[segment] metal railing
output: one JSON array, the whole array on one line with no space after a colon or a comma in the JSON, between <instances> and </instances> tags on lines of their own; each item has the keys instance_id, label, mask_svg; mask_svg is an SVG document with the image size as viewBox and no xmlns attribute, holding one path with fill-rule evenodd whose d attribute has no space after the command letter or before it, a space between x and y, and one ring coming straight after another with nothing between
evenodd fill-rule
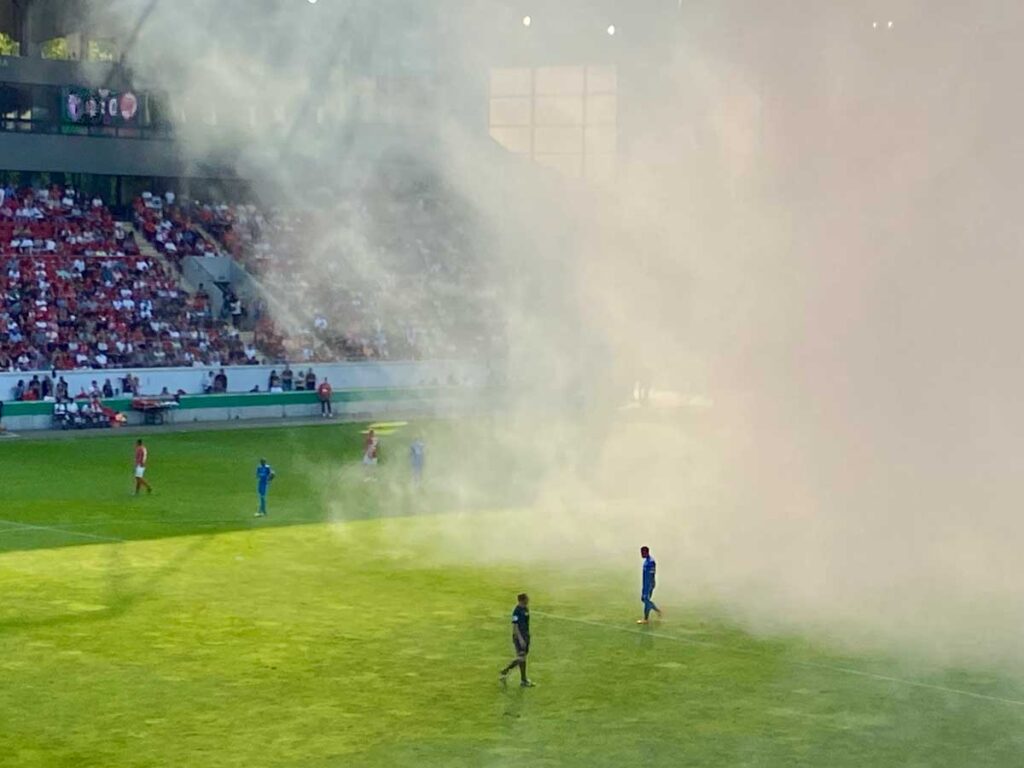
<instances>
[{"instance_id":1,"label":"metal railing","mask_svg":"<svg viewBox=\"0 0 1024 768\"><path fill-rule=\"evenodd\" d=\"M0 116L0 132L11 133L33 134L150 140L169 140L174 138L174 133L169 125L149 126L128 126L82 125L70 124L52 120L43 120Z\"/></svg>"}]
</instances>

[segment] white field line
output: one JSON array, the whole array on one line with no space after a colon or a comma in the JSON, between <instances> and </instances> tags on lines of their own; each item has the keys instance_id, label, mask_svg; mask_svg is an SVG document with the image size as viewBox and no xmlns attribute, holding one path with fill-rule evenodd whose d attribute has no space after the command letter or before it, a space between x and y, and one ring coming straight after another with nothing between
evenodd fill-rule
<instances>
[{"instance_id":1,"label":"white field line","mask_svg":"<svg viewBox=\"0 0 1024 768\"><path fill-rule=\"evenodd\" d=\"M105 536L50 526L25 524L14 521L0 519L0 525L10 526L0 530L0 533L9 532L20 530L30 530L47 531L102 541L109 542L122 542L125 540L117 537Z\"/></svg>"},{"instance_id":2,"label":"white field line","mask_svg":"<svg viewBox=\"0 0 1024 768\"><path fill-rule=\"evenodd\" d=\"M1018 706L1024 706L1024 701L983 694L970 691L901 678L868 672L850 668L809 661L791 660L792 665L860 677L869 679L993 702ZM534 611L536 615L551 619L590 626L612 631L624 632L629 634L649 636L695 646L700 646L721 649L735 654L751 656L764 656L761 652L739 648L709 641L705 641L644 629L634 629L590 620Z\"/></svg>"},{"instance_id":3,"label":"white field line","mask_svg":"<svg viewBox=\"0 0 1024 768\"><path fill-rule=\"evenodd\" d=\"M226 518L222 519L212 518L168 519L164 520L156 519L115 519L67 524L67 528L72 529L107 526L112 525L151 525L158 526L199 525L203 524L210 525L237 525L247 522L251 522L254 518L249 516L240 518ZM330 522L321 518L281 518L282 521L300 524L305 523ZM268 519L271 523L274 519L272 512ZM0 519L0 524L4 523Z\"/></svg>"},{"instance_id":4,"label":"white field line","mask_svg":"<svg viewBox=\"0 0 1024 768\"><path fill-rule=\"evenodd\" d=\"M948 687L816 662L792 660L794 666L815 669L929 690L987 701L1024 707L1024 701L994 696ZM740 655L763 656L759 652L696 639L649 630L639 630L590 620L534 611L536 615L556 620L636 635L643 635L694 646L716 648ZM47 531L108 542L125 542L122 538L99 535L50 526L34 525L0 519L0 533L22 530ZM119 521L123 523L140 523L145 521ZM205 521L201 522L225 522L226 521ZM198 521L178 521L193 523Z\"/></svg>"},{"instance_id":5,"label":"white field line","mask_svg":"<svg viewBox=\"0 0 1024 768\"><path fill-rule=\"evenodd\" d=\"M67 530L111 526L144 525L165 526L206 524L215 525L224 525L230 523L246 522L245 519L222 520L200 519L165 520L149 519L127 519L123 520L113 520L95 521L67 524Z\"/></svg>"}]
</instances>

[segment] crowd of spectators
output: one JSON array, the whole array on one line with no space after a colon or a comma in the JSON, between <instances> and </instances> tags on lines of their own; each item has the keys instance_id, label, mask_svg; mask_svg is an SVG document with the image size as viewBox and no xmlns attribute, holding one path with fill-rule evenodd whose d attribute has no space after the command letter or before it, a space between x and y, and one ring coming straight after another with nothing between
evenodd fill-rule
<instances>
[{"instance_id":1,"label":"crowd of spectators","mask_svg":"<svg viewBox=\"0 0 1024 768\"><path fill-rule=\"evenodd\" d=\"M301 369L297 373L293 372L290 366L287 362L279 374L276 369L270 372L268 382L268 391L273 392L311 391L317 387L317 378L312 368L308 368L304 373Z\"/></svg>"},{"instance_id":2,"label":"crowd of spectators","mask_svg":"<svg viewBox=\"0 0 1024 768\"><path fill-rule=\"evenodd\" d=\"M495 303L470 208L427 174L380 174L356 193L312 193L302 207L264 209L251 204L206 204L177 199L174 193L143 193L133 204L134 225L162 256L154 259L141 253L130 225L116 221L103 201L70 188L0 189L0 371L24 371L253 364L265 359L302 365L329 360L418 359L481 355L496 339ZM237 295L225 293L224 312L215 317L205 287L189 295L167 263L180 267L184 256L231 255L260 283L262 294L247 307ZM252 336L242 334L240 318L251 313ZM287 392L285 367L276 386Z\"/></svg>"},{"instance_id":3,"label":"crowd of spectators","mask_svg":"<svg viewBox=\"0 0 1024 768\"><path fill-rule=\"evenodd\" d=\"M128 396L141 394L139 378L130 372L114 378L104 377L102 385L98 379L93 379L88 387L81 385L77 393L73 393L70 386L59 370L54 369L46 372L35 373L30 377L19 379L9 394L9 399L16 401L48 401L63 402L71 400L109 399L118 396ZM6 398L0 393L0 399Z\"/></svg>"},{"instance_id":4,"label":"crowd of spectators","mask_svg":"<svg viewBox=\"0 0 1024 768\"><path fill-rule=\"evenodd\" d=\"M293 211L288 212L278 211L266 214L254 204L198 203L191 207L196 217L217 240L226 252L243 265L255 276L265 275L268 265L275 259L275 251L289 253L306 246L300 235L305 229L302 213Z\"/></svg>"},{"instance_id":5,"label":"crowd of spectators","mask_svg":"<svg viewBox=\"0 0 1024 768\"><path fill-rule=\"evenodd\" d=\"M100 199L83 200L74 190L55 187L37 190L3 190L0 205L0 370L19 371L234 364L247 362L246 351L239 334L211 315L208 297L188 295L162 264L141 255L130 229L116 222Z\"/></svg>"},{"instance_id":6,"label":"crowd of spectators","mask_svg":"<svg viewBox=\"0 0 1024 768\"><path fill-rule=\"evenodd\" d=\"M60 429L77 429L106 428L110 427L123 418L115 411L102 403L99 398L91 398L82 402L70 399L57 400L54 405L53 418L53 426Z\"/></svg>"},{"instance_id":7,"label":"crowd of spectators","mask_svg":"<svg viewBox=\"0 0 1024 768\"><path fill-rule=\"evenodd\" d=\"M176 204L176 194L170 191L159 195L147 191L134 201L133 206L135 226L154 247L173 263L179 266L182 259L188 256L213 256L218 254L217 246L206 238L194 224L186 209Z\"/></svg>"},{"instance_id":8,"label":"crowd of spectators","mask_svg":"<svg viewBox=\"0 0 1024 768\"><path fill-rule=\"evenodd\" d=\"M119 381L117 389L108 376L101 385L94 379L88 388L82 386L77 394L72 393L65 378L55 370L48 373L34 374L27 380L19 380L10 393L10 399L24 402L43 401L53 403L53 424L58 429L80 429L110 427L122 417L102 402L123 392L130 393L138 389L138 379L131 374L127 374Z\"/></svg>"},{"instance_id":9,"label":"crowd of spectators","mask_svg":"<svg viewBox=\"0 0 1024 768\"><path fill-rule=\"evenodd\" d=\"M86 196L70 187L55 186L38 189L15 189L9 186L0 190L0 250L5 256L54 255L83 257L138 254L138 249L129 231L113 217L100 198Z\"/></svg>"},{"instance_id":10,"label":"crowd of spectators","mask_svg":"<svg viewBox=\"0 0 1024 768\"><path fill-rule=\"evenodd\" d=\"M230 255L261 280L265 289L286 312L257 328L274 346L271 358L304 362L332 359L406 359L480 354L495 341L494 295L489 288L469 208L437 182L425 177L381 174L370 186L350 195L313 195L301 210L273 209L265 211L252 204L190 204L190 212Z\"/></svg>"}]
</instances>

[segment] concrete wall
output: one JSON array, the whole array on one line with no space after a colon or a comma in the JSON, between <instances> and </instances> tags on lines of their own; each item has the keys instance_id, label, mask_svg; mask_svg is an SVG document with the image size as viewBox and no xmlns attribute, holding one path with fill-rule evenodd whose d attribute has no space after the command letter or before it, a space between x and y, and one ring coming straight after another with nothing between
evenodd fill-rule
<instances>
[{"instance_id":1,"label":"concrete wall","mask_svg":"<svg viewBox=\"0 0 1024 768\"><path fill-rule=\"evenodd\" d=\"M211 309L215 317L220 315L223 305L223 295L215 285L217 281L228 282L247 308L251 308L255 299L263 295L260 287L248 272L231 259L226 257L190 257L182 259L182 268L185 279L191 287L197 288L200 283L204 284L211 301Z\"/></svg>"},{"instance_id":2,"label":"concrete wall","mask_svg":"<svg viewBox=\"0 0 1024 768\"><path fill-rule=\"evenodd\" d=\"M204 282L209 290L215 281L232 281L232 260L226 257L219 256L211 257L197 257L189 256L182 259L182 267L186 278L196 286L200 282Z\"/></svg>"},{"instance_id":3,"label":"concrete wall","mask_svg":"<svg viewBox=\"0 0 1024 768\"><path fill-rule=\"evenodd\" d=\"M197 289L202 284L210 298L210 307L214 317L220 317L224 302L223 294L214 284L219 281L231 282L231 260L225 257L186 257L182 262L182 270L185 280L192 289Z\"/></svg>"},{"instance_id":4,"label":"concrete wall","mask_svg":"<svg viewBox=\"0 0 1024 768\"><path fill-rule=\"evenodd\" d=\"M318 378L328 377L334 390L357 389L420 387L457 382L462 385L481 385L487 380L482 365L466 361L421 361L417 362L391 362L292 364L294 374L312 367ZM202 393L213 367L137 369L130 372L139 377L142 393L156 395L165 387L172 393L180 389L190 394ZM262 393L266 391L271 370L280 371L283 366L230 366L225 368L230 392L248 393L257 385ZM119 387L119 379L125 375L126 370L87 370L58 373L68 382L72 396L95 380L101 385L106 378L110 378L115 387ZM0 400L10 400L12 390L19 379L28 382L33 374L3 372L0 376Z\"/></svg>"},{"instance_id":5,"label":"concrete wall","mask_svg":"<svg viewBox=\"0 0 1024 768\"><path fill-rule=\"evenodd\" d=\"M244 301L248 306L252 305L254 299L262 295L263 291L259 283L253 278L251 274L232 259L226 259L228 266L228 277L233 289Z\"/></svg>"},{"instance_id":6,"label":"concrete wall","mask_svg":"<svg viewBox=\"0 0 1024 768\"><path fill-rule=\"evenodd\" d=\"M437 388L388 389L335 392L332 405L335 418L364 419L417 416L422 417L448 416L467 410L477 401L479 389L464 387L435 387ZM199 396L182 398L180 407L166 412L165 425L207 422L231 422L256 419L263 420L309 418L319 416L322 410L315 394L293 393L289 395L260 394ZM7 404L1 424L7 431L16 432L52 429L52 403ZM126 416L128 427L143 424L143 413L131 410L131 399L117 398L105 402L108 406Z\"/></svg>"},{"instance_id":7,"label":"concrete wall","mask_svg":"<svg viewBox=\"0 0 1024 768\"><path fill-rule=\"evenodd\" d=\"M187 168L180 154L180 148L175 142L164 140L148 140L6 132L0 136L0 168L13 170L100 174L107 175L177 177L185 175Z\"/></svg>"},{"instance_id":8,"label":"concrete wall","mask_svg":"<svg viewBox=\"0 0 1024 768\"><path fill-rule=\"evenodd\" d=\"M15 83L62 86L67 85L92 85L105 84L113 88L124 88L127 84L123 76L124 70L118 65L106 62L49 60L35 57L16 57L0 56L0 81Z\"/></svg>"}]
</instances>

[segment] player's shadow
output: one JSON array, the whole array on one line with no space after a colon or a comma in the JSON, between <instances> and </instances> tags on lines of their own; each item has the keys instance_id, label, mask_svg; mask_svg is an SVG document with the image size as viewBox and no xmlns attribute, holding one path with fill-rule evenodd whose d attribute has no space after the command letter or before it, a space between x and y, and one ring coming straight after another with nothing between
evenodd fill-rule
<instances>
[{"instance_id":1,"label":"player's shadow","mask_svg":"<svg viewBox=\"0 0 1024 768\"><path fill-rule=\"evenodd\" d=\"M520 686L518 682L509 681L507 685L502 687L502 716L511 721L517 720L523 716L527 691Z\"/></svg>"},{"instance_id":2,"label":"player's shadow","mask_svg":"<svg viewBox=\"0 0 1024 768\"><path fill-rule=\"evenodd\" d=\"M0 635L25 629L76 624L107 620L124 615L151 595L162 582L182 570L184 566L212 542L214 534L193 538L189 544L141 580L133 579L124 564L123 543L109 545L110 558L106 572L106 585L104 606L101 610L80 611L36 617L17 616L0 620Z\"/></svg>"}]
</instances>

